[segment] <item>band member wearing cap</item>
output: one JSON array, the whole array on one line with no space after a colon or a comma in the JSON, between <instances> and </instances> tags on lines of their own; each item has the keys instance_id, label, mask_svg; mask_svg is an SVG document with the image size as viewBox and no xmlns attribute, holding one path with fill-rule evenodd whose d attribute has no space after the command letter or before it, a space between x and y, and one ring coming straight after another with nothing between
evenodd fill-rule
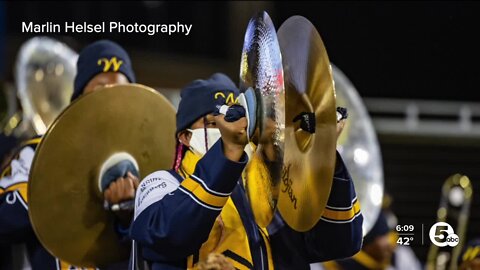
<instances>
[{"instance_id":1,"label":"band member wearing cap","mask_svg":"<svg viewBox=\"0 0 480 270\"><path fill-rule=\"evenodd\" d=\"M331 209L328 216L323 216L311 231L303 233L295 232L286 225L278 213L268 228L261 228L255 222L241 179L248 158L244 150L247 143L245 109L238 105L231 105L225 115L214 113L216 105L235 102L240 91L227 76L218 73L206 80L196 80L181 90L181 99L177 113L177 134L178 143L176 159L172 170L154 172L143 180L137 190L134 219L130 232L132 237L140 248L137 253L150 264L152 269L183 269L197 267L199 262L205 261L210 253L223 254L236 269L309 269L309 263L351 256L360 250L362 238L362 216L358 206L352 181L341 158L338 154L335 178L328 204Z\"/></svg>"},{"instance_id":2,"label":"band member wearing cap","mask_svg":"<svg viewBox=\"0 0 480 270\"><path fill-rule=\"evenodd\" d=\"M326 262L323 267L311 268L314 269L337 270L421 270L422 266L409 246L397 246L396 242L399 234L394 231L395 224L389 225L392 213L382 209L373 227L364 238L361 251L356 254L351 258L335 261Z\"/></svg>"},{"instance_id":3,"label":"band member wearing cap","mask_svg":"<svg viewBox=\"0 0 480 270\"><path fill-rule=\"evenodd\" d=\"M78 73L74 82L74 91L71 98L72 102L83 94L88 94L104 87L119 84L135 83L136 81L130 58L126 51L117 43L107 40L100 40L89 45L80 52L79 58L77 64ZM104 196L109 205L114 205L126 200L130 200L134 198L136 188L139 182L138 177L138 173L132 164L129 172L125 175L116 175L115 165L108 171L110 179L106 179L108 182L104 191ZM120 235L127 236L132 214L131 210L121 210L116 212L120 224L118 227Z\"/></svg>"},{"instance_id":4,"label":"band member wearing cap","mask_svg":"<svg viewBox=\"0 0 480 270\"><path fill-rule=\"evenodd\" d=\"M33 269L78 269L73 266L70 266L49 254L41 245L34 233L28 215L27 187L30 169L36 148L42 137L38 137L25 142L9 163L7 167L3 169L0 178L0 182L8 183L8 188L0 191L0 245L12 245L16 243L25 243L28 255L29 263ZM77 73L74 83L74 92L71 99L73 101L82 95L97 90L102 86L135 82L135 78L129 57L125 50L115 43L107 40L102 40L93 43L83 49L79 56L77 64ZM138 179L130 172L126 177L119 176L104 192L105 198L111 205L120 201L132 199L135 194L135 189L138 184ZM128 216L123 218L124 224L129 225Z\"/></svg>"}]
</instances>

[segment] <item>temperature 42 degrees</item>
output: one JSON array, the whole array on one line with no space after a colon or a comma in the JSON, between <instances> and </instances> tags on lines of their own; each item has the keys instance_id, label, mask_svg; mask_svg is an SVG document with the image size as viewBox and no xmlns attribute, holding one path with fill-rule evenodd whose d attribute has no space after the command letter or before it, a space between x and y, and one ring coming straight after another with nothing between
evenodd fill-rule
<instances>
[{"instance_id":1,"label":"temperature 42 degrees","mask_svg":"<svg viewBox=\"0 0 480 270\"><path fill-rule=\"evenodd\" d=\"M410 246L420 244L415 242L419 242L422 238L418 235L420 237L416 237L416 228L422 227L421 226L410 224L399 224L395 226L396 238L391 240L395 241L397 245Z\"/></svg>"},{"instance_id":2,"label":"temperature 42 degrees","mask_svg":"<svg viewBox=\"0 0 480 270\"><path fill-rule=\"evenodd\" d=\"M412 245L410 244L414 241L414 237L410 236L411 237L405 236L399 236L396 242L399 245L403 245L407 246Z\"/></svg>"}]
</instances>

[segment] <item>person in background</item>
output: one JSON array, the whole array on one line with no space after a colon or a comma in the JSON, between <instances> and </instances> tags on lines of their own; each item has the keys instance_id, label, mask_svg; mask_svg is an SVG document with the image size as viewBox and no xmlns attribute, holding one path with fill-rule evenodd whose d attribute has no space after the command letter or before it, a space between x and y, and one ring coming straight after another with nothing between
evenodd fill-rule
<instances>
[{"instance_id":1,"label":"person in background","mask_svg":"<svg viewBox=\"0 0 480 270\"><path fill-rule=\"evenodd\" d=\"M3 170L0 176L0 185L7 188L0 190L0 246L11 246L18 243L25 243L28 265L33 269L49 270L54 269L85 269L72 266L51 255L41 244L34 233L28 214L27 188L30 170L36 148L43 137L37 136L23 143L21 147ZM77 74L74 81L74 91L71 98L72 103L82 95L90 93L109 85L135 83L135 77L128 54L120 45L108 40L100 40L89 45L82 50L79 56L77 64ZM138 184L137 172L130 172L126 175L115 176L104 192L105 200L111 205L134 198L136 188ZM117 231L120 237L126 237L133 212L130 210L125 213L117 213ZM112 266L112 269L126 269L128 261L125 265ZM0 264L13 264L13 262L2 261Z\"/></svg>"},{"instance_id":2,"label":"person in background","mask_svg":"<svg viewBox=\"0 0 480 270\"><path fill-rule=\"evenodd\" d=\"M350 258L342 260L331 261L323 263L323 269L328 270L421 270L422 266L409 246L397 245L398 233L394 230L397 223L397 219L390 207L392 202L392 197L386 193L384 197L382 208L376 221L373 228L364 236L362 250Z\"/></svg>"},{"instance_id":3,"label":"person in background","mask_svg":"<svg viewBox=\"0 0 480 270\"><path fill-rule=\"evenodd\" d=\"M480 238L477 238L470 240L464 248L459 258L458 264L459 270L480 270Z\"/></svg>"}]
</instances>

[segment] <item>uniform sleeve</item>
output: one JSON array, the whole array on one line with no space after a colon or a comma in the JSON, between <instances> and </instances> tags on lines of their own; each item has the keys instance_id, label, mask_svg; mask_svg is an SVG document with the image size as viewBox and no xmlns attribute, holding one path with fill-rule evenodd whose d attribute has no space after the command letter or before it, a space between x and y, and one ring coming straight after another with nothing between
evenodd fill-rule
<instances>
[{"instance_id":1,"label":"uniform sleeve","mask_svg":"<svg viewBox=\"0 0 480 270\"><path fill-rule=\"evenodd\" d=\"M175 184L176 179L171 179L171 175L164 171L157 172L144 179L137 190L134 220L130 232L132 238L142 247L142 254L145 259L151 261L177 261L190 255L199 250L202 243L206 241L214 222L234 188L247 162L245 153L240 162L234 162L227 159L223 153L223 144L220 139L205 155L197 164L194 173L179 184Z\"/></svg>"},{"instance_id":2,"label":"uniform sleeve","mask_svg":"<svg viewBox=\"0 0 480 270\"><path fill-rule=\"evenodd\" d=\"M337 151L335 172L331 192L324 212L320 220L314 228L305 234L305 242L310 255L310 262L317 262L343 258L352 256L358 252L361 248L363 235L362 234L363 217L360 211L360 206L356 196L355 190L352 179L339 153Z\"/></svg>"},{"instance_id":3,"label":"uniform sleeve","mask_svg":"<svg viewBox=\"0 0 480 270\"><path fill-rule=\"evenodd\" d=\"M310 263L313 263L348 257L352 256L360 250L362 242L362 226L363 220L357 200L352 180L340 155L337 152L336 167L331 192L323 215L316 225L309 231L304 233L295 231L286 224L278 212L276 213L272 222L267 228L270 235L270 242L275 263L277 269L308 269Z\"/></svg>"},{"instance_id":4,"label":"uniform sleeve","mask_svg":"<svg viewBox=\"0 0 480 270\"><path fill-rule=\"evenodd\" d=\"M34 151L32 147L26 146L21 149L12 159L8 165L3 171L0 178L0 244L10 244L22 241L29 238L33 233L28 214L27 187L29 171L33 159Z\"/></svg>"}]
</instances>

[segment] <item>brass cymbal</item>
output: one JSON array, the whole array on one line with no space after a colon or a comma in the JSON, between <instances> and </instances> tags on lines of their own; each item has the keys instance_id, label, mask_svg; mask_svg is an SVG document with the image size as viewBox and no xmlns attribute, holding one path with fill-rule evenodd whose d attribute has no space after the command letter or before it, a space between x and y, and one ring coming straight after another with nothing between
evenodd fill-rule
<instances>
[{"instance_id":1,"label":"brass cymbal","mask_svg":"<svg viewBox=\"0 0 480 270\"><path fill-rule=\"evenodd\" d=\"M154 170L170 168L174 154L175 110L168 100L151 88L136 84L114 86L99 90L81 97L64 110L49 128L37 149L31 170L31 177L28 188L30 219L38 239L49 252L70 264L85 267L103 267L112 263L128 259L128 246L121 246L114 230L114 213L104 210L102 193L99 189L98 179L102 163L116 153L125 152L131 155L139 165L140 180Z\"/></svg>"},{"instance_id":2,"label":"brass cymbal","mask_svg":"<svg viewBox=\"0 0 480 270\"><path fill-rule=\"evenodd\" d=\"M285 108L286 112L284 170L283 168L280 190L280 194L277 206L283 218L292 229L299 231L306 231L312 228L320 219L328 200L332 183L335 164L336 130L336 112L333 79L329 59L324 45L316 29L306 18L299 16L292 16L282 24L277 33L279 43L282 55L285 80ZM315 133L306 132L299 127L299 121L294 123L293 119L302 112L315 113Z\"/></svg>"},{"instance_id":3,"label":"brass cymbal","mask_svg":"<svg viewBox=\"0 0 480 270\"><path fill-rule=\"evenodd\" d=\"M283 160L283 154L285 118L285 106L282 64L280 50L276 36L275 28L267 12L260 12L251 18L246 30L240 66L240 91L245 92L250 88L254 90L257 101L256 115L258 131L258 145L251 161L247 166L245 187L257 224L265 228L272 219L276 203L280 179L279 178Z\"/></svg>"}]
</instances>

